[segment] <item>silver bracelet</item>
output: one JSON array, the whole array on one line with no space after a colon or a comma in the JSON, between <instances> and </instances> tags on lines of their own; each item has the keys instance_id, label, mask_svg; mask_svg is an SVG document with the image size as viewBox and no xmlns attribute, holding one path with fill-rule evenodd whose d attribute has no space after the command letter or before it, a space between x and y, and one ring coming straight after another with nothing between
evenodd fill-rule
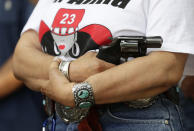
<instances>
[{"instance_id":1,"label":"silver bracelet","mask_svg":"<svg viewBox=\"0 0 194 131\"><path fill-rule=\"evenodd\" d=\"M71 61L61 61L59 65L59 69L64 75L68 80L70 80L69 73L69 68Z\"/></svg>"},{"instance_id":2,"label":"silver bracelet","mask_svg":"<svg viewBox=\"0 0 194 131\"><path fill-rule=\"evenodd\" d=\"M56 102L55 104L55 108L56 112L61 119L66 123L79 122L84 118L86 117L89 111L89 108L83 108L83 109L75 107L73 108L66 106ZM71 62L72 61L61 61L59 65L59 70L63 73L66 78L70 80L69 77L69 66Z\"/></svg>"},{"instance_id":3,"label":"silver bracelet","mask_svg":"<svg viewBox=\"0 0 194 131\"><path fill-rule=\"evenodd\" d=\"M92 86L87 82L82 82L84 83L79 83L74 85L72 89L72 91L74 95L74 99L76 107L83 109L85 109L89 108L93 105L95 104L94 96Z\"/></svg>"},{"instance_id":4,"label":"silver bracelet","mask_svg":"<svg viewBox=\"0 0 194 131\"><path fill-rule=\"evenodd\" d=\"M61 119L66 123L79 122L87 116L90 108L94 103L94 98L92 88L90 84L86 82L83 83L75 84L72 89L74 95L74 99L75 103L76 106L72 108L67 106L62 105L58 103L55 104L55 108L56 112Z\"/></svg>"}]
</instances>

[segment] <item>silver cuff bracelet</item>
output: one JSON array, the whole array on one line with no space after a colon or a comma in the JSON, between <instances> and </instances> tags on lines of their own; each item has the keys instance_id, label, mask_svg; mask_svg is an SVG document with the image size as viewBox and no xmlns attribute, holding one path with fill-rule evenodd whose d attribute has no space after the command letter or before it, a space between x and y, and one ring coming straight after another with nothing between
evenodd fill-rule
<instances>
[{"instance_id":1,"label":"silver cuff bracelet","mask_svg":"<svg viewBox=\"0 0 194 131\"><path fill-rule=\"evenodd\" d=\"M73 108L66 106L56 102L55 104L55 108L56 112L61 119L66 123L79 122L84 118L87 116L88 112L89 109L83 109L75 107ZM69 66L71 62L72 61L61 61L59 65L59 69L64 75L68 80L70 80L69 75Z\"/></svg>"},{"instance_id":2,"label":"silver cuff bracelet","mask_svg":"<svg viewBox=\"0 0 194 131\"><path fill-rule=\"evenodd\" d=\"M74 98L75 104L77 108L85 109L86 107L86 109L91 107L91 106L95 104L93 92L92 87L88 82L82 82L84 83L79 83L74 85L72 89L73 95L74 93Z\"/></svg>"},{"instance_id":3,"label":"silver cuff bracelet","mask_svg":"<svg viewBox=\"0 0 194 131\"><path fill-rule=\"evenodd\" d=\"M56 112L59 116L65 123L78 122L79 122L88 115L89 110L92 105L95 104L94 99L92 88L92 86L87 82L82 82L84 83L79 83L74 85L72 89L73 95L74 93L74 97L75 105L77 105L73 108L62 105L58 103L55 104L55 108Z\"/></svg>"}]
</instances>

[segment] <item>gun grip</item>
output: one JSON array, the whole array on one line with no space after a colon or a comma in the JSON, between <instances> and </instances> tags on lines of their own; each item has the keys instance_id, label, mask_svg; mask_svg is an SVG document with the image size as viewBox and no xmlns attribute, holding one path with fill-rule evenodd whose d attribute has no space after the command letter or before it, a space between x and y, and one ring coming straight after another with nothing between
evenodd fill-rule
<instances>
[{"instance_id":1,"label":"gun grip","mask_svg":"<svg viewBox=\"0 0 194 131\"><path fill-rule=\"evenodd\" d=\"M120 64L121 52L120 48L120 44L116 44L113 46L104 46L100 47L99 51L96 57L107 62L117 65Z\"/></svg>"}]
</instances>

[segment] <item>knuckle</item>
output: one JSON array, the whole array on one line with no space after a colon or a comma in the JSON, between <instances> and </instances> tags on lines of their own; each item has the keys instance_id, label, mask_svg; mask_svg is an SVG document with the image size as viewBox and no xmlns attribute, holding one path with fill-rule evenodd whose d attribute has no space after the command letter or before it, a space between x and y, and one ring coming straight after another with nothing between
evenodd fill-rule
<instances>
[{"instance_id":1,"label":"knuckle","mask_svg":"<svg viewBox=\"0 0 194 131\"><path fill-rule=\"evenodd\" d=\"M101 61L97 60L95 63L95 66L96 72L100 72L104 70L104 65Z\"/></svg>"}]
</instances>

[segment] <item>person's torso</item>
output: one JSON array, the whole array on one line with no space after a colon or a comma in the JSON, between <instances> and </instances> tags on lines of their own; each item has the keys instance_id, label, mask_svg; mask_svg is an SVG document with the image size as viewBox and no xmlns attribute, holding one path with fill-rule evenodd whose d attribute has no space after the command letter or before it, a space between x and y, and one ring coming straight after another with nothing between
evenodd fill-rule
<instances>
[{"instance_id":1,"label":"person's torso","mask_svg":"<svg viewBox=\"0 0 194 131\"><path fill-rule=\"evenodd\" d=\"M145 35L146 30L146 26L147 2L140 0L97 0L99 1L91 0L80 1L76 0L61 0L63 1L50 2L42 11L44 12L40 23L39 32L39 38L41 42L42 47L44 51L52 55L57 55L55 56L63 55L61 56L69 55L73 58L76 58L82 55L86 52L90 50L96 50L99 46L108 44L111 42L110 39L118 36L135 35Z\"/></svg>"}]
</instances>

